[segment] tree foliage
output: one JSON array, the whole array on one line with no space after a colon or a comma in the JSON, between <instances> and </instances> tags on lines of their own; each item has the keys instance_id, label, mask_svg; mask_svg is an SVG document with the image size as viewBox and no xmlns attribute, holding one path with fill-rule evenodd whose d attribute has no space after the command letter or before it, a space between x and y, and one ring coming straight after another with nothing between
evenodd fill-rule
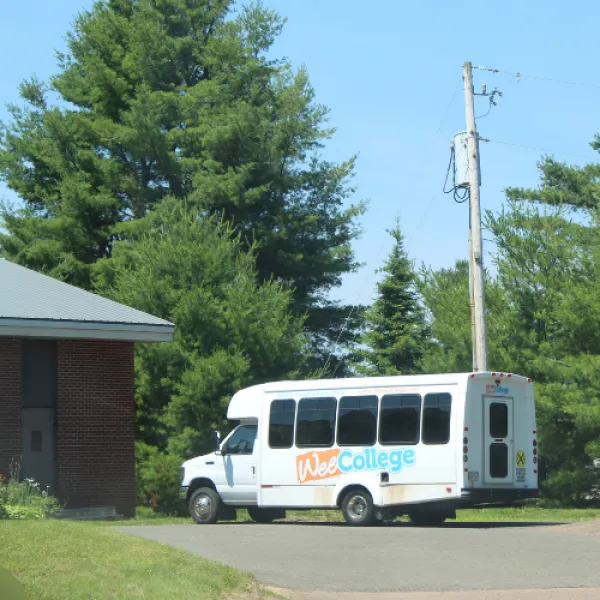
<instances>
[{"instance_id":1,"label":"tree foliage","mask_svg":"<svg viewBox=\"0 0 600 600\"><path fill-rule=\"evenodd\" d=\"M372 306L366 314L366 329L362 341L367 349L360 353L361 361L358 367L364 374L375 375L386 375L407 374L420 372L422 359L429 342L429 332L425 322L425 315L415 285L415 272L404 247L404 239L398 222L395 227L388 232L394 240L394 246L381 272L385 275L377 285L377 296Z\"/></svg>"},{"instance_id":2,"label":"tree foliage","mask_svg":"<svg viewBox=\"0 0 600 600\"><path fill-rule=\"evenodd\" d=\"M540 472L544 497L562 504L580 506L595 500L599 474L592 469L593 459L600 455L600 399L598 387L600 360L600 223L589 214L585 226L572 217L569 207L509 199L505 209L497 214L486 213L486 226L493 236L496 247L494 258L495 275L486 277L486 314L488 326L489 365L492 370L518 373L534 378L541 461ZM430 316L434 347L425 362L432 371L470 371L471 352L468 273L468 263L459 261L454 269L422 272L420 288Z\"/></svg>"},{"instance_id":3,"label":"tree foliage","mask_svg":"<svg viewBox=\"0 0 600 600\"><path fill-rule=\"evenodd\" d=\"M105 0L78 16L68 39L68 53L60 56L60 70L49 84L59 101L51 104L46 86L33 78L20 87L24 107L11 107L12 120L0 133L0 175L25 203L23 210L4 209L4 225L9 234L0 237L2 252L21 263L91 290L97 262L111 257L116 241L132 236L132 226L168 196L232 222L245 249L253 249L259 279L267 281L274 277L293 289L293 313L306 317L306 329L312 333L317 365L341 331L346 309L328 300L329 289L340 284L342 275L357 268L350 243L358 234L356 220L365 207L345 205L353 191L354 158L339 164L324 160L319 153L334 130L327 127L327 109L317 103L305 68L294 72L285 61L267 59L267 53L283 27L283 19L259 3L234 10L231 0ZM348 328L339 341L352 341L353 331Z\"/></svg>"},{"instance_id":4,"label":"tree foliage","mask_svg":"<svg viewBox=\"0 0 600 600\"><path fill-rule=\"evenodd\" d=\"M229 399L237 389L272 379L292 377L301 365L305 343L301 321L290 314L291 293L278 281L260 282L256 272L254 254L244 250L232 228L213 217L204 217L195 209L187 209L174 199L166 199L151 215L138 224L138 233L115 245L112 259L101 265L108 287L105 292L118 301L169 320L176 325L174 342L166 344L139 345L136 351L136 371L138 410L138 439L150 445L168 449L180 455L189 455L205 450L211 443L210 429L223 426Z\"/></svg>"}]
</instances>

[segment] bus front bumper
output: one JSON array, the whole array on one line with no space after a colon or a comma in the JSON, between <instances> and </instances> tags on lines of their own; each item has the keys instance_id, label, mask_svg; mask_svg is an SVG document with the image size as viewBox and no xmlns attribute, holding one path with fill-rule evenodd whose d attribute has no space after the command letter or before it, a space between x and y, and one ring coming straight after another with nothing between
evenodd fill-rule
<instances>
[{"instance_id":1,"label":"bus front bumper","mask_svg":"<svg viewBox=\"0 0 600 600\"><path fill-rule=\"evenodd\" d=\"M509 502L519 500L531 499L539 497L539 490L530 488L505 489L493 488L463 488L461 491L461 498L471 504L503 502Z\"/></svg>"}]
</instances>

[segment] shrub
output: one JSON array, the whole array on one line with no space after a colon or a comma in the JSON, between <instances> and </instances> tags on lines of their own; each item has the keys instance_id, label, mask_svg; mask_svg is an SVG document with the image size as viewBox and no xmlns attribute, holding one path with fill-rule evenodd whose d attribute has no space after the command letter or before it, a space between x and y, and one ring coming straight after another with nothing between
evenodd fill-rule
<instances>
[{"instance_id":1,"label":"shrub","mask_svg":"<svg viewBox=\"0 0 600 600\"><path fill-rule=\"evenodd\" d=\"M182 458L176 455L162 452L156 448L137 441L136 446L136 461L137 465L136 476L138 503L146 505L151 505L153 509L168 515L182 515L184 511L179 498L178 493L181 482L180 478Z\"/></svg>"},{"instance_id":2,"label":"shrub","mask_svg":"<svg viewBox=\"0 0 600 600\"><path fill-rule=\"evenodd\" d=\"M18 466L13 469L11 479L0 474L0 519L42 519L52 516L60 507L59 502L50 494L48 489L42 490L39 484L32 479L18 480L19 471Z\"/></svg>"}]
</instances>

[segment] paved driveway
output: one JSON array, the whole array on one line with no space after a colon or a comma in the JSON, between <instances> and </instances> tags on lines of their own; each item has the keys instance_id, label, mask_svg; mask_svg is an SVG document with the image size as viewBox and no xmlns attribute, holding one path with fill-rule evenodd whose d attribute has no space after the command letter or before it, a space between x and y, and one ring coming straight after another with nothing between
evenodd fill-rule
<instances>
[{"instance_id":1,"label":"paved driveway","mask_svg":"<svg viewBox=\"0 0 600 600\"><path fill-rule=\"evenodd\" d=\"M554 588L600 587L600 523L580 525L490 524L448 524L440 528L424 529L405 524L368 528L351 528L342 524L283 523L278 524L226 523L209 526L188 525L120 527L121 531L166 543L254 574L259 582L276 587L307 592L356 592L494 590Z\"/></svg>"}]
</instances>

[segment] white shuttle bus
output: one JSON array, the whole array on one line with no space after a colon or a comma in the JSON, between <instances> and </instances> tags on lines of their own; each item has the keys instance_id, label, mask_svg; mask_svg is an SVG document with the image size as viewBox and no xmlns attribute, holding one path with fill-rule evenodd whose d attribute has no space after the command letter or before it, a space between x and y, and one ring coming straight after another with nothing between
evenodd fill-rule
<instances>
[{"instance_id":1,"label":"white shuttle bus","mask_svg":"<svg viewBox=\"0 0 600 600\"><path fill-rule=\"evenodd\" d=\"M538 497L538 463L533 385L530 379L510 373L473 373L276 382L245 388L232 397L226 417L239 423L222 442L216 433L217 447L214 453L189 460L182 465L180 497L186 502L193 520L203 525L233 519L237 508L247 508L253 521L268 522L285 517L285 509L341 509L347 524L361 526L407 514L416 525L438 525L456 516L456 509Z\"/></svg>"}]
</instances>

